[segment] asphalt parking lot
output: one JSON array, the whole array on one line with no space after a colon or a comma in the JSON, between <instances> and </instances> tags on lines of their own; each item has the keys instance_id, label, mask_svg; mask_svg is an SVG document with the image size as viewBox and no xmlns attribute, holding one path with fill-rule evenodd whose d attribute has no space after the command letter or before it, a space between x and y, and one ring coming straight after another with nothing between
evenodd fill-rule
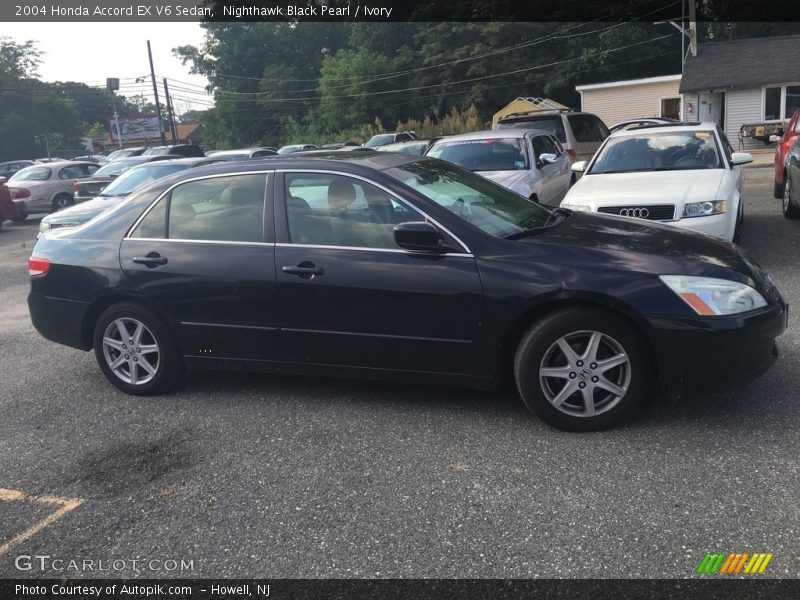
<instances>
[{"instance_id":1,"label":"asphalt parking lot","mask_svg":"<svg viewBox=\"0 0 800 600\"><path fill-rule=\"evenodd\" d=\"M25 301L28 288L27 263L38 225L38 218L22 224L3 223L0 241L0 577L60 576L50 561L125 561L123 569L68 572L70 576L335 577L395 578L428 577L690 577L707 551L775 553L764 577L797 577L800 573L800 410L800 329L794 316L779 343L781 355L773 369L759 380L732 393L655 399L647 412L625 428L594 434L561 434L529 416L511 389L491 393L449 388L236 373L194 372L183 389L161 397L133 398L108 385L92 355L45 342L31 326ZM771 168L748 168L743 245L770 274L794 310L800 295L800 223L785 220L772 193ZM18 556L49 555L48 563L20 571ZM154 570L137 570L132 561L152 561ZM169 561L191 563L183 572Z\"/></svg>"}]
</instances>

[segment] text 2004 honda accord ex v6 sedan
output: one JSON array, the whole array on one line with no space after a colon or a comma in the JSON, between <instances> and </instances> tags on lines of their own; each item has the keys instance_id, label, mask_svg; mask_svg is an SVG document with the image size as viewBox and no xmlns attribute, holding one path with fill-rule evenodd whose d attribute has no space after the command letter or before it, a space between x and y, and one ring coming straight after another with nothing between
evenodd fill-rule
<instances>
[{"instance_id":1,"label":"text 2004 honda accord ex v6 sedan","mask_svg":"<svg viewBox=\"0 0 800 600\"><path fill-rule=\"evenodd\" d=\"M28 301L35 328L50 340L95 353L102 371L115 386L131 394L157 394L178 383L187 365L331 375L345 375L491 387L511 375L525 404L546 422L567 430L606 428L627 416L657 387L687 389L753 379L769 367L776 354L774 339L786 328L787 306L770 280L740 248L704 236L638 220L545 208L462 168L434 159L397 154L368 152L214 165L158 180L99 217L76 229L47 232L38 242L29 263L32 289Z\"/></svg>"}]
</instances>

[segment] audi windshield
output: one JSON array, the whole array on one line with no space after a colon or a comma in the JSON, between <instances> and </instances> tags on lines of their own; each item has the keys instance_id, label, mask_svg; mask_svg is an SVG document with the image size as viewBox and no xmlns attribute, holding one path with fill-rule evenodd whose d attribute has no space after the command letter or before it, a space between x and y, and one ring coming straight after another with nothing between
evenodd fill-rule
<instances>
[{"instance_id":1,"label":"audi windshield","mask_svg":"<svg viewBox=\"0 0 800 600\"><path fill-rule=\"evenodd\" d=\"M603 174L658 171L695 170L702 169L720 169L724 167L720 150L713 131L648 131L609 139L600 152L587 174Z\"/></svg>"}]
</instances>

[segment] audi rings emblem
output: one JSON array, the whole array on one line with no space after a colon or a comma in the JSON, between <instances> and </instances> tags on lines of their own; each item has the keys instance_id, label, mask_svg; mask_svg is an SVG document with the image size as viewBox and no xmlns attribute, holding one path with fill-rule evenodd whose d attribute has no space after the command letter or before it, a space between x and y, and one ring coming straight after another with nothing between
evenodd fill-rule
<instances>
[{"instance_id":1,"label":"audi rings emblem","mask_svg":"<svg viewBox=\"0 0 800 600\"><path fill-rule=\"evenodd\" d=\"M649 209L645 208L622 208L618 214L621 216L641 218L645 219L649 217L650 213Z\"/></svg>"}]
</instances>

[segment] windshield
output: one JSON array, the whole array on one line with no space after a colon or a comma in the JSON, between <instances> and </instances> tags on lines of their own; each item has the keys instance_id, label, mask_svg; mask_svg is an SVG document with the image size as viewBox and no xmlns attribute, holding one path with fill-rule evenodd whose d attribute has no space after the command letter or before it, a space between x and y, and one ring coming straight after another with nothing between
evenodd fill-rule
<instances>
[{"instance_id":1,"label":"windshield","mask_svg":"<svg viewBox=\"0 0 800 600\"><path fill-rule=\"evenodd\" d=\"M137 156L136 158L121 158L109 163L97 170L94 174L96 176L117 176L134 166L143 163Z\"/></svg>"},{"instance_id":2,"label":"windshield","mask_svg":"<svg viewBox=\"0 0 800 600\"><path fill-rule=\"evenodd\" d=\"M363 145L368 148L393 142L395 139L395 134L384 134L374 136Z\"/></svg>"},{"instance_id":3,"label":"windshield","mask_svg":"<svg viewBox=\"0 0 800 600\"><path fill-rule=\"evenodd\" d=\"M100 195L103 196L120 196L130 194L138 188L157 179L180 171L186 168L186 166L165 161L164 163L158 163L143 165L139 167L129 169L106 187Z\"/></svg>"},{"instance_id":4,"label":"windshield","mask_svg":"<svg viewBox=\"0 0 800 600\"><path fill-rule=\"evenodd\" d=\"M668 132L646 131L642 133L609 139L602 149L587 174L602 174L636 172L711 169L723 168L721 155L712 131L676 131Z\"/></svg>"},{"instance_id":5,"label":"windshield","mask_svg":"<svg viewBox=\"0 0 800 600\"><path fill-rule=\"evenodd\" d=\"M476 172L487 171L505 171L524 170L528 168L528 155L524 139L514 138L491 139L475 139L456 141L441 141L435 144L428 153L428 156L444 160Z\"/></svg>"},{"instance_id":6,"label":"windshield","mask_svg":"<svg viewBox=\"0 0 800 600\"><path fill-rule=\"evenodd\" d=\"M487 233L500 237L506 237L533 228L544 226L551 214L546 208L484 178L458 167L439 160L423 160L388 169L385 173L407 185L469 223Z\"/></svg>"},{"instance_id":7,"label":"windshield","mask_svg":"<svg viewBox=\"0 0 800 600\"><path fill-rule=\"evenodd\" d=\"M23 169L14 174L8 181L44 181L50 179L52 173L51 168L39 166L31 166Z\"/></svg>"}]
</instances>

